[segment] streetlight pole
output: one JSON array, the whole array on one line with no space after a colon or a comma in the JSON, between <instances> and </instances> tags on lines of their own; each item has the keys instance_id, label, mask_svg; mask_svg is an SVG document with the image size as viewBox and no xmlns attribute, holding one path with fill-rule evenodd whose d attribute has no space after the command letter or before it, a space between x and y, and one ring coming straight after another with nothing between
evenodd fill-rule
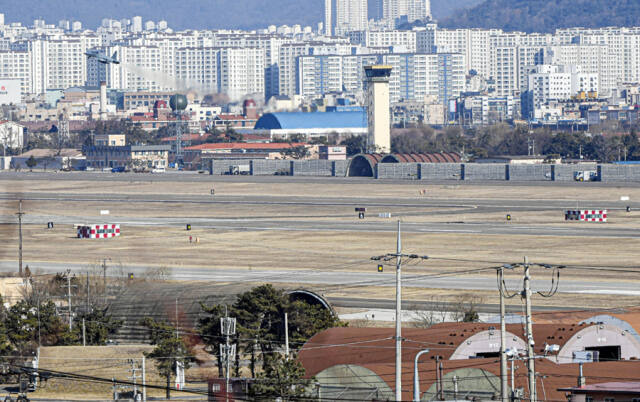
<instances>
[{"instance_id":1,"label":"streetlight pole","mask_svg":"<svg viewBox=\"0 0 640 402\"><path fill-rule=\"evenodd\" d=\"M418 363L420 356L429 352L430 351L428 348L417 353L415 357L414 364L414 386L413 401L416 402L420 402L420 389L419 378Z\"/></svg>"}]
</instances>

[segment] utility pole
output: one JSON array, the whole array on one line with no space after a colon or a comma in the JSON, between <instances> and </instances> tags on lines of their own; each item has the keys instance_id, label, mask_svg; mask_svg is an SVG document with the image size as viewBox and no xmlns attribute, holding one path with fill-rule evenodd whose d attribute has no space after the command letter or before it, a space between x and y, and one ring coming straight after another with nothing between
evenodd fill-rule
<instances>
[{"instance_id":1,"label":"utility pole","mask_svg":"<svg viewBox=\"0 0 640 402\"><path fill-rule=\"evenodd\" d=\"M85 314L89 314L90 298L90 287L89 276L89 272L87 272L86 275L86 310Z\"/></svg>"},{"instance_id":2,"label":"utility pole","mask_svg":"<svg viewBox=\"0 0 640 402\"><path fill-rule=\"evenodd\" d=\"M531 301L530 276L528 259L525 255L524 260L524 267L525 271L524 276L524 289L522 297L525 298L526 310L526 325L527 351L529 390L530 394L529 398L530 402L536 402L537 400L535 374L534 342L532 332Z\"/></svg>"},{"instance_id":3,"label":"utility pole","mask_svg":"<svg viewBox=\"0 0 640 402\"><path fill-rule=\"evenodd\" d=\"M396 258L396 312L395 317L396 321L395 330L395 351L396 355L395 364L395 400L400 401L402 396L402 354L402 336L401 332L402 308L401 304L402 300L401 292L402 286L402 281L401 271L403 258L416 259L428 259L428 256L419 256L415 254L402 254L401 235L401 222L397 221L397 246L396 253L391 253L380 256L372 257L371 260L381 260L388 261Z\"/></svg>"},{"instance_id":4,"label":"utility pole","mask_svg":"<svg viewBox=\"0 0 640 402\"><path fill-rule=\"evenodd\" d=\"M22 200L19 200L19 210L17 214L18 215L19 227L19 274L21 278L23 274L23 248L22 225L22 217L24 214L22 211Z\"/></svg>"},{"instance_id":5,"label":"utility pole","mask_svg":"<svg viewBox=\"0 0 640 402\"><path fill-rule=\"evenodd\" d=\"M136 400L137 392L137 386L136 381L139 376L137 376L136 372L141 370L137 367L136 362L134 359L129 359L129 363L131 364L131 369L128 370L132 373L132 375L128 377L132 381L133 387L133 397L134 401Z\"/></svg>"},{"instance_id":6,"label":"utility pole","mask_svg":"<svg viewBox=\"0 0 640 402\"><path fill-rule=\"evenodd\" d=\"M72 318L71 297L71 284L70 269L67 269L67 278L68 298L68 305L69 325L69 332L71 332L72 328Z\"/></svg>"},{"instance_id":7,"label":"utility pole","mask_svg":"<svg viewBox=\"0 0 640 402\"><path fill-rule=\"evenodd\" d=\"M395 398L397 402L402 400L401 380L402 360L401 350L402 346L401 329L402 312L401 301L402 298L401 293L401 268L402 264L401 253L401 222L398 220L397 246L396 255L396 313L395 334L396 332L395 341L396 358L395 365Z\"/></svg>"},{"instance_id":8,"label":"utility pole","mask_svg":"<svg viewBox=\"0 0 640 402\"><path fill-rule=\"evenodd\" d=\"M142 376L141 381L142 379L142 398L143 402L146 402L147 398L146 391L146 364L145 357L143 354L141 363L142 369Z\"/></svg>"},{"instance_id":9,"label":"utility pole","mask_svg":"<svg viewBox=\"0 0 640 402\"><path fill-rule=\"evenodd\" d=\"M508 402L509 399L507 389L507 374L506 347L506 331L505 314L506 314L503 283L504 283L504 266L499 267L499 281L500 303L500 325L501 337L500 360L501 393L502 402Z\"/></svg>"},{"instance_id":10,"label":"utility pole","mask_svg":"<svg viewBox=\"0 0 640 402\"><path fill-rule=\"evenodd\" d=\"M176 339L180 338L179 337L179 332L178 313L178 298L176 298L175 301L175 321L176 335Z\"/></svg>"},{"instance_id":11,"label":"utility pole","mask_svg":"<svg viewBox=\"0 0 640 402\"><path fill-rule=\"evenodd\" d=\"M103 267L103 288L104 304L106 307L107 303L107 279L106 272L107 268L106 261L112 259L107 257L108 258L103 258L102 269Z\"/></svg>"},{"instance_id":12,"label":"utility pole","mask_svg":"<svg viewBox=\"0 0 640 402\"><path fill-rule=\"evenodd\" d=\"M225 317L220 317L222 335L226 337L225 345L220 345L221 353L220 352L221 357L224 356L226 384L225 393L225 400L228 401L229 399L230 365L231 360L235 354L236 350L236 345L230 345L229 341L231 335L235 335L236 329L236 319L228 317L228 311L225 305Z\"/></svg>"},{"instance_id":13,"label":"utility pole","mask_svg":"<svg viewBox=\"0 0 640 402\"><path fill-rule=\"evenodd\" d=\"M85 318L83 318L82 321L82 331L83 347L86 347L86 331L85 322Z\"/></svg>"},{"instance_id":14,"label":"utility pole","mask_svg":"<svg viewBox=\"0 0 640 402\"><path fill-rule=\"evenodd\" d=\"M288 313L285 312L284 315L285 338L285 356L288 361L289 358L289 348L288 319Z\"/></svg>"}]
</instances>

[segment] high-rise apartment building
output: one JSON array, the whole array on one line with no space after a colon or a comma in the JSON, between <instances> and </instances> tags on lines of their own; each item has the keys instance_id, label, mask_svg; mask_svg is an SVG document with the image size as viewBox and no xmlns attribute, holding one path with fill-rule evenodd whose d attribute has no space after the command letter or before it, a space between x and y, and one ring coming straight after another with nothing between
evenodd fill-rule
<instances>
[{"instance_id":1,"label":"high-rise apartment building","mask_svg":"<svg viewBox=\"0 0 640 402\"><path fill-rule=\"evenodd\" d=\"M401 20L406 17L408 23L418 20L431 19L431 9L430 0L382 0L382 4L383 18L390 21Z\"/></svg>"},{"instance_id":2,"label":"high-rise apartment building","mask_svg":"<svg viewBox=\"0 0 640 402\"><path fill-rule=\"evenodd\" d=\"M330 36L335 35L341 36L351 31L363 30L367 29L368 19L368 7L367 0L325 0L325 34Z\"/></svg>"},{"instance_id":3,"label":"high-rise apartment building","mask_svg":"<svg viewBox=\"0 0 640 402\"><path fill-rule=\"evenodd\" d=\"M395 103L403 101L424 101L425 97L430 96L442 103L459 96L465 89L464 56L457 54L429 54L399 53L393 54L344 56L316 56L312 55L299 57L298 79L299 85L299 94L309 99L325 95L332 92L344 92L356 95L361 95L364 89L362 85L363 79L361 73L366 65L383 64L393 67L389 80L389 90L391 102Z\"/></svg>"}]
</instances>

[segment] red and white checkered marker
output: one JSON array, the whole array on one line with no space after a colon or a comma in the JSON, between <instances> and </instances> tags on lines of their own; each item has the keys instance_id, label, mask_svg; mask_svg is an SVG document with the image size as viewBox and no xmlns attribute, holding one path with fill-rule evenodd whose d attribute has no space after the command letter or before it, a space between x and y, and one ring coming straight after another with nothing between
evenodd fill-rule
<instances>
[{"instance_id":1,"label":"red and white checkered marker","mask_svg":"<svg viewBox=\"0 0 640 402\"><path fill-rule=\"evenodd\" d=\"M607 210L569 210L565 212L565 220L573 220L589 222L607 222Z\"/></svg>"},{"instance_id":2,"label":"red and white checkered marker","mask_svg":"<svg viewBox=\"0 0 640 402\"><path fill-rule=\"evenodd\" d=\"M84 225L78 226L77 231L77 238L83 238L95 239L110 238L120 236L120 224L93 224L91 225Z\"/></svg>"}]
</instances>

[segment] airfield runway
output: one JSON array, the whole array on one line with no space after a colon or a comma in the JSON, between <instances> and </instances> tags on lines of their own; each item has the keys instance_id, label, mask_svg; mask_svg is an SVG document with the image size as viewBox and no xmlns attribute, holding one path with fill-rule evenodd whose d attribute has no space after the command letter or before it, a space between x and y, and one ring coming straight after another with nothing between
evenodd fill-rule
<instances>
[{"instance_id":1,"label":"airfield runway","mask_svg":"<svg viewBox=\"0 0 640 402\"><path fill-rule=\"evenodd\" d=\"M66 227L80 223L108 219L109 223L120 223L126 232L139 232L138 243L126 250L128 257L121 260L123 269L140 277L163 261L142 262L153 252L144 249L153 243L140 241L151 231L165 233L166 242L158 246L157 260L165 260L173 253L192 253L178 242L186 223L191 224L194 235L219 237L232 235L239 245L224 252L213 241L197 251L216 263L214 268L202 261L190 266L189 261L170 267L169 279L181 281L198 281L299 284L342 296L341 288L348 288L355 298L367 288L391 288L394 283L393 269L380 273L347 267L325 270L320 268L328 263L300 244L299 267L294 258L279 256L277 252L303 238L310 244L320 237L337 256L356 258L343 239L358 238L370 247L384 238L392 238L396 230L395 219L401 219L403 233L425 239L436 248L433 239L441 239L439 256L448 250L455 259L457 249L446 245L464 244L470 256L475 249L492 256L491 261L510 261L507 243L518 240L518 255L525 254L528 246L534 254L545 255L540 242L557 245L548 254L559 261L588 261L601 268L622 269L620 275L612 271L610 278L575 275L561 281L558 293L610 297L636 297L640 294L633 256L640 250L640 215L634 214L640 207L640 188L639 184L567 183L451 183L429 183L377 181L363 178L230 177L179 173L152 175L95 173L16 173L0 173L0 224L15 225L15 200L22 199L28 207L22 223L33 231L47 222ZM46 244L46 237L40 236L24 249L38 253L27 257L40 273L57 272L68 268L76 272L86 272L87 261L125 252L122 242L84 243L91 249L85 253L79 243L66 236L61 242L70 246L68 252ZM405 278L405 286L413 288L489 292L496 291L495 274L484 272L473 275L450 275L446 272L422 274L410 269ZM605 224L564 223L563 209L609 209L613 222ZM0 257L0 271L15 271L15 254L5 251ZM273 268L274 261L260 268L261 253L275 261L282 257L284 269ZM367 207L367 219L356 219L354 207ZM549 284L546 280L534 280L534 289L545 290ZM508 286L513 289L521 286L519 278L508 278ZM264 251L249 249L255 240L258 235ZM252 252L255 270L241 258ZM96 215L98 208L110 209L110 214L107 218ZM391 211L392 219L380 219L377 214ZM234 253L239 256L237 263L223 258ZM428 196L420 196L418 190L429 186ZM631 201L620 201L620 194L629 194ZM478 243L485 238L494 241L487 246ZM515 216L513 221L505 220L506 212ZM137 250L146 257L136 260ZM215 197L207 190L216 187ZM608 245L598 252L599 244ZM585 251L592 253L580 260ZM15 241L7 237L5 245ZM628 205L633 213L625 212Z\"/></svg>"}]
</instances>

